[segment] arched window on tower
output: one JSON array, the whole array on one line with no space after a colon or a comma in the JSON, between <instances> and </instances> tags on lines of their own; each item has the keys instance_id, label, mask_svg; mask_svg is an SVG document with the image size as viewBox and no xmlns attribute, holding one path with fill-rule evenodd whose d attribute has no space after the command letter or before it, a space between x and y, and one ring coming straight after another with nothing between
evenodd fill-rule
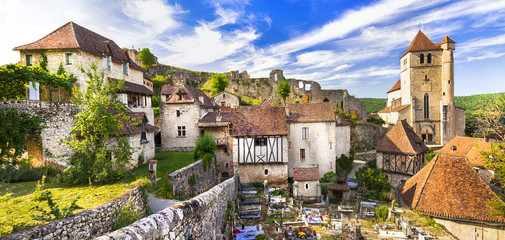
<instances>
[{"instance_id":1,"label":"arched window on tower","mask_svg":"<svg viewBox=\"0 0 505 240\"><path fill-rule=\"evenodd\" d=\"M420 54L420 64L424 64L424 54Z\"/></svg>"},{"instance_id":2,"label":"arched window on tower","mask_svg":"<svg viewBox=\"0 0 505 240\"><path fill-rule=\"evenodd\" d=\"M424 96L424 117L425 119L429 119L429 95L427 92Z\"/></svg>"},{"instance_id":3,"label":"arched window on tower","mask_svg":"<svg viewBox=\"0 0 505 240\"><path fill-rule=\"evenodd\" d=\"M427 62L429 65L432 61L432 56L430 52L427 56Z\"/></svg>"}]
</instances>

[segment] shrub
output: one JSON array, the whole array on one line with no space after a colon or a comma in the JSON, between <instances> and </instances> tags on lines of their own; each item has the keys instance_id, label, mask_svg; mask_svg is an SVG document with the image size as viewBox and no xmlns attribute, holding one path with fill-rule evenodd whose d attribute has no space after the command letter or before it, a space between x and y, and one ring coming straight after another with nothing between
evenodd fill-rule
<instances>
[{"instance_id":1,"label":"shrub","mask_svg":"<svg viewBox=\"0 0 505 240\"><path fill-rule=\"evenodd\" d=\"M128 201L127 205L122 208L119 214L118 218L113 224L112 229L115 230L120 229L129 225L139 220L143 217L142 210L139 206L135 205L133 208L131 205L131 195Z\"/></svg>"},{"instance_id":2,"label":"shrub","mask_svg":"<svg viewBox=\"0 0 505 240\"><path fill-rule=\"evenodd\" d=\"M438 154L436 153L430 153L426 155L426 163L428 163Z\"/></svg>"},{"instance_id":3,"label":"shrub","mask_svg":"<svg viewBox=\"0 0 505 240\"><path fill-rule=\"evenodd\" d=\"M221 92L225 90L228 85L228 80L225 74L213 74L211 77L212 80L211 85L212 89L213 87L213 92L216 94Z\"/></svg>"},{"instance_id":4,"label":"shrub","mask_svg":"<svg viewBox=\"0 0 505 240\"><path fill-rule=\"evenodd\" d=\"M214 158L214 151L216 150L217 146L216 142L214 141L214 137L209 133L205 133L197 139L195 144L194 157L194 161L198 161L198 160L202 159L203 163L203 167L205 171L211 163Z\"/></svg>"},{"instance_id":5,"label":"shrub","mask_svg":"<svg viewBox=\"0 0 505 240\"><path fill-rule=\"evenodd\" d=\"M17 167L11 164L4 165L3 167L0 167L0 182L10 183L21 182L34 181L42 178L42 176L55 176L60 172L56 169L48 166L37 167L33 167L29 162L25 161L17 165Z\"/></svg>"},{"instance_id":6,"label":"shrub","mask_svg":"<svg viewBox=\"0 0 505 240\"><path fill-rule=\"evenodd\" d=\"M162 184L158 185L158 189L156 190L155 195L157 198L172 199L174 199L174 195L172 191L172 186L170 185L166 182L162 182Z\"/></svg>"},{"instance_id":7,"label":"shrub","mask_svg":"<svg viewBox=\"0 0 505 240\"><path fill-rule=\"evenodd\" d=\"M389 208L387 206L383 205L375 209L375 215L377 219L383 222L385 222L387 219L389 212Z\"/></svg>"},{"instance_id":8,"label":"shrub","mask_svg":"<svg viewBox=\"0 0 505 240\"><path fill-rule=\"evenodd\" d=\"M266 239L266 235L262 233L263 234L258 234L255 236L255 240L261 240Z\"/></svg>"},{"instance_id":9,"label":"shrub","mask_svg":"<svg viewBox=\"0 0 505 240\"><path fill-rule=\"evenodd\" d=\"M281 189L277 189L272 191L269 193L273 196L278 196L280 195L284 197L286 196L285 192Z\"/></svg>"}]
</instances>

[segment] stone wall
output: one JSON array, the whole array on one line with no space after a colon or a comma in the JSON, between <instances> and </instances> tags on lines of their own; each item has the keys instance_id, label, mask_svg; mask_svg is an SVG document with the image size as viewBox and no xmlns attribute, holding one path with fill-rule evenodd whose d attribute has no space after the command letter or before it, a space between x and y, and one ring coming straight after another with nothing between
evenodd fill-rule
<instances>
[{"instance_id":1,"label":"stone wall","mask_svg":"<svg viewBox=\"0 0 505 240\"><path fill-rule=\"evenodd\" d=\"M49 161L63 166L67 166L67 157L62 155L69 155L73 152L69 147L60 141L70 136L70 128L74 125L75 115L80 111L77 106L69 103L62 103L58 104L41 101L19 100L8 100L6 101L0 101L0 109L10 108L14 108L21 112L26 113L32 116L37 116L43 118L45 127L42 131L40 137L42 143L42 147L37 155L43 155L41 156L34 156L34 159L39 162L35 164L43 164Z\"/></svg>"},{"instance_id":2,"label":"stone wall","mask_svg":"<svg viewBox=\"0 0 505 240\"><path fill-rule=\"evenodd\" d=\"M161 130L161 135L162 151L192 151L195 146L195 142L200 134L200 131L197 124L200 117L199 112L200 110L198 105L185 103L181 104L168 104L164 103L160 108ZM178 136L178 127L184 127L185 131L185 136ZM175 113L180 110L180 117Z\"/></svg>"},{"instance_id":3,"label":"stone wall","mask_svg":"<svg viewBox=\"0 0 505 240\"><path fill-rule=\"evenodd\" d=\"M204 161L200 160L196 162L178 170L169 174L168 177L170 183L171 183L174 195L178 196L182 196L188 198L199 194L216 185L218 182L219 177L216 171L216 166L214 162L210 164L204 172L203 166L203 162ZM189 179L193 177L194 175L195 181L194 185L189 184Z\"/></svg>"},{"instance_id":4,"label":"stone wall","mask_svg":"<svg viewBox=\"0 0 505 240\"><path fill-rule=\"evenodd\" d=\"M91 239L95 237L100 236L111 231L113 223L117 220L118 214L128 203L130 200L132 211L136 206L140 207L143 214L147 214L147 206L144 205L144 198L139 186L127 191L109 202L102 204L94 208L82 211L76 214L64 219L52 222L43 226L39 226L23 232L7 236L3 240L34 239Z\"/></svg>"},{"instance_id":5,"label":"stone wall","mask_svg":"<svg viewBox=\"0 0 505 240\"><path fill-rule=\"evenodd\" d=\"M228 201L235 202L237 194L237 189L240 183L237 176L234 177L217 185L208 191L196 197L165 209L161 211L140 220L129 226L97 238L100 240L125 239L137 240L138 239L168 239L172 240L179 239L188 239L191 234L197 232L200 239L216 239L218 235L224 234L229 226L225 220Z\"/></svg>"},{"instance_id":6,"label":"stone wall","mask_svg":"<svg viewBox=\"0 0 505 240\"><path fill-rule=\"evenodd\" d=\"M384 128L378 125L369 123L360 124L353 128L351 128L351 147L366 147L368 150L375 149L378 142L385 134L386 132Z\"/></svg>"},{"instance_id":7,"label":"stone wall","mask_svg":"<svg viewBox=\"0 0 505 240\"><path fill-rule=\"evenodd\" d=\"M464 221L456 219L448 219L440 218L435 216L434 218L437 223L444 225L447 230L459 239L462 240L487 239L485 240L498 240L503 239L503 236L505 236L505 224L489 224L485 222L476 222Z\"/></svg>"}]
</instances>

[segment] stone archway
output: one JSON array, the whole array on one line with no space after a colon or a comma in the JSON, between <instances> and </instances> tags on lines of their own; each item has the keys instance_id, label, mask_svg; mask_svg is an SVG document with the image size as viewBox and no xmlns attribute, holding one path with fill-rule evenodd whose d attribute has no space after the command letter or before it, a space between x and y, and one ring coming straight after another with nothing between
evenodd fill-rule
<instances>
[{"instance_id":1,"label":"stone archway","mask_svg":"<svg viewBox=\"0 0 505 240\"><path fill-rule=\"evenodd\" d=\"M421 126L421 129L420 134L422 139L427 143L433 143L434 141L434 132L435 132L432 126L426 125L425 126Z\"/></svg>"},{"instance_id":2,"label":"stone archway","mask_svg":"<svg viewBox=\"0 0 505 240\"><path fill-rule=\"evenodd\" d=\"M328 98L324 98L323 102L329 102L329 99Z\"/></svg>"}]
</instances>

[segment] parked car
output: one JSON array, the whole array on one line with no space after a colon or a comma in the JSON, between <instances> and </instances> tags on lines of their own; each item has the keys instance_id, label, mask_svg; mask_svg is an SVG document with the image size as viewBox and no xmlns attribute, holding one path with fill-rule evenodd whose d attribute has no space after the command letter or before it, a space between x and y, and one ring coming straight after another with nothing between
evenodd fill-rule
<instances>
[{"instance_id":1,"label":"parked car","mask_svg":"<svg viewBox=\"0 0 505 240\"><path fill-rule=\"evenodd\" d=\"M350 188L350 189L355 190L358 188L358 184L357 180L355 176L351 176L351 178L350 176L347 183Z\"/></svg>"}]
</instances>

